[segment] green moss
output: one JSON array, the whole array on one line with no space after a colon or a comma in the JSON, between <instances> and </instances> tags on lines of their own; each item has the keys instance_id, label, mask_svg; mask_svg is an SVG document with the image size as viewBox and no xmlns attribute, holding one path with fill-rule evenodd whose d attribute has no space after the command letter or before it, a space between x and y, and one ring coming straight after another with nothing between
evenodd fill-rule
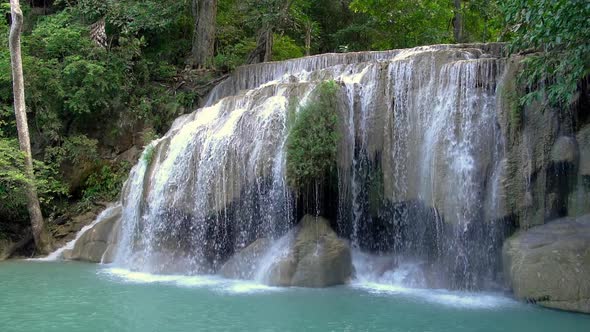
<instances>
[{"instance_id":1,"label":"green moss","mask_svg":"<svg viewBox=\"0 0 590 332\"><path fill-rule=\"evenodd\" d=\"M338 124L339 120L337 95L340 87L334 81L322 82L317 88L308 103L299 109L289 134L287 145L287 179L289 184L293 189L300 190L316 183L323 183L329 176L330 172L334 170L336 166L337 147L340 137L338 130Z\"/></svg>"},{"instance_id":2,"label":"green moss","mask_svg":"<svg viewBox=\"0 0 590 332\"><path fill-rule=\"evenodd\" d=\"M145 151L142 155L142 159L148 164L146 165L150 165L153 160L154 155L155 151L155 147L152 145L150 145L146 147Z\"/></svg>"},{"instance_id":3,"label":"green moss","mask_svg":"<svg viewBox=\"0 0 590 332\"><path fill-rule=\"evenodd\" d=\"M523 109L519 101L520 99L516 91L512 90L508 91L506 96L510 113L510 123L512 127L516 128L520 128L522 123Z\"/></svg>"},{"instance_id":4,"label":"green moss","mask_svg":"<svg viewBox=\"0 0 590 332\"><path fill-rule=\"evenodd\" d=\"M502 98L504 101L504 105L508 108L509 122L510 126L515 129L519 129L522 124L523 111L523 107L521 103L521 94L518 87L517 81L517 77L509 77L504 83L500 90ZM515 72L514 75L518 75Z\"/></svg>"},{"instance_id":5,"label":"green moss","mask_svg":"<svg viewBox=\"0 0 590 332\"><path fill-rule=\"evenodd\" d=\"M369 196L369 211L372 216L377 216L380 208L381 208L384 197L383 173L380 165L378 165L372 169L369 179L368 198Z\"/></svg>"}]
</instances>

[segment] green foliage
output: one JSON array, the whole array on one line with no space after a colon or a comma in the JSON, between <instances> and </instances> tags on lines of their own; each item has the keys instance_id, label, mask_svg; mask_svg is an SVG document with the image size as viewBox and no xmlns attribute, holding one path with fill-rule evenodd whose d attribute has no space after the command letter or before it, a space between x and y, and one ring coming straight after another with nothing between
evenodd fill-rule
<instances>
[{"instance_id":1,"label":"green foliage","mask_svg":"<svg viewBox=\"0 0 590 332\"><path fill-rule=\"evenodd\" d=\"M590 74L590 7L590 3L585 0L542 0L536 1L510 0L503 3L502 9L505 15L507 24L511 27L512 35L511 49L515 52L524 51L538 51L525 59L525 68L522 73L521 78L529 88L529 92L521 99L521 104L528 104L535 100L546 100L553 106L563 106L573 102L579 81Z\"/></svg>"},{"instance_id":2,"label":"green foliage","mask_svg":"<svg viewBox=\"0 0 590 332\"><path fill-rule=\"evenodd\" d=\"M278 61L284 60L301 57L304 55L304 51L302 47L298 46L293 39L288 36L279 35L275 35L274 40L272 52L273 54L273 60Z\"/></svg>"},{"instance_id":3,"label":"green foliage","mask_svg":"<svg viewBox=\"0 0 590 332\"><path fill-rule=\"evenodd\" d=\"M54 15L44 17L40 19L30 35L24 41L27 48L27 54L46 59L55 59L62 60L67 56L79 54L85 52L91 52L93 48L92 42L89 38L85 38L88 34L88 29L74 20L70 10L65 10Z\"/></svg>"},{"instance_id":4,"label":"green foliage","mask_svg":"<svg viewBox=\"0 0 590 332\"><path fill-rule=\"evenodd\" d=\"M339 119L337 96L340 88L334 80L322 83L317 87L311 100L305 105L299 109L295 122L290 130L287 143L287 179L291 187L298 190L308 187L313 184L324 182L336 166L337 147L340 137L338 129Z\"/></svg>"},{"instance_id":5,"label":"green foliage","mask_svg":"<svg viewBox=\"0 0 590 332\"><path fill-rule=\"evenodd\" d=\"M462 12L464 19L464 28L463 32L466 36L465 37L466 41L477 42L491 42L499 40L504 28L502 15L499 7L501 2L492 0L471 0L463 2L463 8Z\"/></svg>"},{"instance_id":6,"label":"green foliage","mask_svg":"<svg viewBox=\"0 0 590 332\"><path fill-rule=\"evenodd\" d=\"M85 188L83 192L83 200L88 201L113 201L117 199L119 195L122 186L127 177L131 167L126 161L118 164L105 164L98 168L98 170L89 176L85 183Z\"/></svg>"},{"instance_id":7,"label":"green foliage","mask_svg":"<svg viewBox=\"0 0 590 332\"><path fill-rule=\"evenodd\" d=\"M256 43L254 39L250 38L237 43L232 45L227 45L225 48L221 49L214 59L215 65L218 69L225 71L231 71L239 66L244 64L248 54L256 48Z\"/></svg>"},{"instance_id":8,"label":"green foliage","mask_svg":"<svg viewBox=\"0 0 590 332\"><path fill-rule=\"evenodd\" d=\"M0 216L8 217L11 220L27 220L26 197L24 189L29 180L23 172L24 166L24 155L19 149L17 141L13 139L0 138L0 200L3 202L0 205ZM44 210L51 210L51 203L56 198L67 195L67 189L65 185L58 180L59 176L56 170L50 166L41 162L35 161L34 165L35 173L35 183L39 196L41 205Z\"/></svg>"},{"instance_id":9,"label":"green foliage","mask_svg":"<svg viewBox=\"0 0 590 332\"><path fill-rule=\"evenodd\" d=\"M197 94L191 91L177 90L178 76L190 48L192 29L189 1L86 0L70 1L57 1L49 9L47 15L36 14L22 4L25 11L25 27L22 37L22 51L26 98L30 132L35 157L45 162L35 161L36 181L44 214L52 216L57 208L64 208L74 200L82 198L85 202L115 199L128 172L129 165L102 161L105 145L108 149L126 132L135 129L138 124L156 130L150 135L155 136L167 130L171 121L179 115L193 109ZM23 189L22 157L15 144L16 128L14 120L10 55L7 47L0 47L0 196L3 202L0 206L0 220L11 222L27 221L27 214ZM109 47L99 47L90 39L90 25L101 18L105 19ZM72 174L66 174L73 168L81 168L82 186L71 193L65 183L70 183ZM3 16L0 20L0 44L8 45L9 28ZM3 11L7 1L0 0ZM100 137L100 142L89 137Z\"/></svg>"},{"instance_id":10,"label":"green foliage","mask_svg":"<svg viewBox=\"0 0 590 332\"><path fill-rule=\"evenodd\" d=\"M70 162L74 165L79 165L96 160L99 156L97 150L98 140L90 139L83 135L77 135L65 138L61 145L57 146L48 147L45 152L45 158L46 162L50 162L57 165L61 165L65 161Z\"/></svg>"},{"instance_id":11,"label":"green foliage","mask_svg":"<svg viewBox=\"0 0 590 332\"><path fill-rule=\"evenodd\" d=\"M453 1L445 0L428 1L424 0L411 1L407 0L394 1L378 0L353 0L350 4L351 9L358 13L366 13L368 17L365 22L359 24L351 25L349 29L360 31L370 41L371 48L376 49L402 48L428 44L453 43L453 19L455 12ZM466 42L484 42L497 40L501 32L501 17L497 8L499 1L489 0L462 1L460 12L463 18L462 32Z\"/></svg>"},{"instance_id":12,"label":"green foliage","mask_svg":"<svg viewBox=\"0 0 590 332\"><path fill-rule=\"evenodd\" d=\"M152 145L148 145L142 155L142 159L144 160L147 165L149 165L152 163L155 151L155 147Z\"/></svg>"},{"instance_id":13,"label":"green foliage","mask_svg":"<svg viewBox=\"0 0 590 332\"><path fill-rule=\"evenodd\" d=\"M350 7L355 11L370 14L370 23L380 30L385 31L383 41L378 38L372 43L375 49L409 47L420 45L447 42L452 41L452 32L448 26L453 16L451 1L446 0L426 1L421 0L415 1L394 1L372 0L353 0Z\"/></svg>"}]
</instances>

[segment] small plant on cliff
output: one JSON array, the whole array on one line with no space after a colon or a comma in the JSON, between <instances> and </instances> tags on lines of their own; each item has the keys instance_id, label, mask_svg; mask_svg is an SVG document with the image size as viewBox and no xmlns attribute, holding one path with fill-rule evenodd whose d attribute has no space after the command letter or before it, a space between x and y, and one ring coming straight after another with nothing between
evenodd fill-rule
<instances>
[{"instance_id":1,"label":"small plant on cliff","mask_svg":"<svg viewBox=\"0 0 590 332\"><path fill-rule=\"evenodd\" d=\"M142 154L142 158L146 163L149 166L153 160L155 149L154 145L149 145L145 148L145 152Z\"/></svg>"},{"instance_id":2,"label":"small plant on cliff","mask_svg":"<svg viewBox=\"0 0 590 332\"><path fill-rule=\"evenodd\" d=\"M290 131L287 143L287 177L289 185L294 189L299 190L324 181L332 170L336 167L337 146L340 138L338 130L338 105L337 96L339 88L336 82L328 81L322 83L317 87L308 103L300 108Z\"/></svg>"}]
</instances>

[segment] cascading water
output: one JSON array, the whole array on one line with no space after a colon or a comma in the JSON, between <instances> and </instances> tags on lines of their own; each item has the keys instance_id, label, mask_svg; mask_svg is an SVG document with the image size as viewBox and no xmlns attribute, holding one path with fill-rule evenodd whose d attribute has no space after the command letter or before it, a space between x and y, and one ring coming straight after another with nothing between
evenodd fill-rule
<instances>
[{"instance_id":1,"label":"cascading water","mask_svg":"<svg viewBox=\"0 0 590 332\"><path fill-rule=\"evenodd\" d=\"M502 232L495 222L505 216L495 214L496 194L502 167L503 143L498 136L496 88L503 71L502 46L495 44L485 45L440 45L404 50L322 55L287 61L241 67L228 79L213 90L205 107L178 119L164 137L150 144L133 170L122 194L122 232L115 264L135 270L160 273L214 273L233 253L260 238L278 239L291 229L299 215L321 209L332 218L339 235L349 238L356 253L357 277L384 281L390 275L393 281L412 285L458 288L482 288L496 278L497 238ZM326 80L335 80L341 87L339 92L341 141L338 152L338 192L325 196L336 201L333 209L310 207L310 211L297 211L297 202L286 181L286 143L289 131L289 112L306 101L319 83ZM270 259L284 249L282 245L274 245L263 256ZM258 279L264 280L264 261L256 274Z\"/></svg>"}]
</instances>

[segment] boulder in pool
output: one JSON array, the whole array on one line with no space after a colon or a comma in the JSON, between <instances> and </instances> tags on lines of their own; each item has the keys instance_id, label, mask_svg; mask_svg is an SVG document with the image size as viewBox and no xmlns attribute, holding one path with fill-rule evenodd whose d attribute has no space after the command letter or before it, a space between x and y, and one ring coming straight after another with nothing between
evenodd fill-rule
<instances>
[{"instance_id":1,"label":"boulder in pool","mask_svg":"<svg viewBox=\"0 0 590 332\"><path fill-rule=\"evenodd\" d=\"M353 269L350 249L347 242L336 235L325 218L306 215L297 227L288 234L286 251L271 265L267 273L266 280L268 284L275 286L324 287L347 283L353 274Z\"/></svg>"},{"instance_id":2,"label":"boulder in pool","mask_svg":"<svg viewBox=\"0 0 590 332\"><path fill-rule=\"evenodd\" d=\"M564 218L517 233L504 243L503 254L504 272L517 298L551 308L590 313L590 214L575 218Z\"/></svg>"},{"instance_id":3,"label":"boulder in pool","mask_svg":"<svg viewBox=\"0 0 590 332\"><path fill-rule=\"evenodd\" d=\"M76 242L72 251L65 251L63 254L64 259L77 260L98 263L110 263L113 261L119 236L121 217L121 206L116 207L98 223L84 233Z\"/></svg>"}]
</instances>

